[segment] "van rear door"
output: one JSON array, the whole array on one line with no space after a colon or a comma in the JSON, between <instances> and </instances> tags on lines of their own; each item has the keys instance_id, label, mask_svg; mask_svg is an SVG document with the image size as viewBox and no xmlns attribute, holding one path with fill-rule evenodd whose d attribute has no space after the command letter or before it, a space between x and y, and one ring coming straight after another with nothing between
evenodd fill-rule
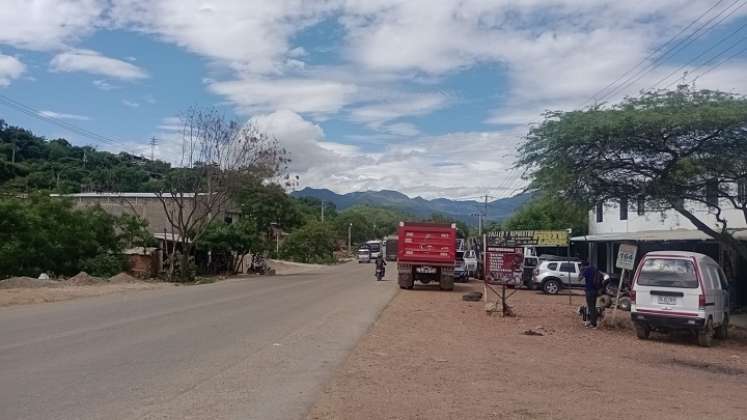
<instances>
[{"instance_id":1,"label":"van rear door","mask_svg":"<svg viewBox=\"0 0 747 420\"><path fill-rule=\"evenodd\" d=\"M701 284L696 262L691 258L684 257L680 258L676 257L653 256L644 258L638 271L635 286L636 296L635 303L637 312L648 312L661 315L684 316L698 316L701 310L700 306Z\"/></svg>"}]
</instances>

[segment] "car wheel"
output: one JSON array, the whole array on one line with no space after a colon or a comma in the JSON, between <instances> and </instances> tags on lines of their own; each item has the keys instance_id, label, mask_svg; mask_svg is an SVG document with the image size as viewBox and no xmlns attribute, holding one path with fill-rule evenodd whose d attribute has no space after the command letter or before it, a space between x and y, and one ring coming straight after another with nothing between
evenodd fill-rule
<instances>
[{"instance_id":1,"label":"car wheel","mask_svg":"<svg viewBox=\"0 0 747 420\"><path fill-rule=\"evenodd\" d=\"M635 323L634 326L636 334L636 335L639 339L644 340L648 339L650 335L650 329L647 325L643 324Z\"/></svg>"},{"instance_id":2,"label":"car wheel","mask_svg":"<svg viewBox=\"0 0 747 420\"><path fill-rule=\"evenodd\" d=\"M715 333L715 338L722 340L728 338L728 331L729 319L727 314L724 314L724 319L722 323L719 327L716 328Z\"/></svg>"},{"instance_id":3,"label":"car wheel","mask_svg":"<svg viewBox=\"0 0 747 420\"><path fill-rule=\"evenodd\" d=\"M543 291L547 294L554 295L558 293L560 289L560 284L557 280L553 279L547 279L543 284Z\"/></svg>"},{"instance_id":4,"label":"car wheel","mask_svg":"<svg viewBox=\"0 0 747 420\"><path fill-rule=\"evenodd\" d=\"M631 309L631 305L632 303L629 297L625 296L624 297L620 297L618 304L618 309L629 312Z\"/></svg>"},{"instance_id":5,"label":"car wheel","mask_svg":"<svg viewBox=\"0 0 747 420\"><path fill-rule=\"evenodd\" d=\"M714 334L712 319L709 319L706 324L702 330L698 331L697 336L698 344L703 347L711 347Z\"/></svg>"}]
</instances>

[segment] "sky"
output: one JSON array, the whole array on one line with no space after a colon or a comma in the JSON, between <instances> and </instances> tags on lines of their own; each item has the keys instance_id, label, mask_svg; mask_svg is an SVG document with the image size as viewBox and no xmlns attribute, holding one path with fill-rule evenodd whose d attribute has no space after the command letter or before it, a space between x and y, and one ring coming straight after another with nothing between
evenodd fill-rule
<instances>
[{"instance_id":1,"label":"sky","mask_svg":"<svg viewBox=\"0 0 747 420\"><path fill-rule=\"evenodd\" d=\"M65 138L76 144L179 161L179 115L190 107L214 107L242 123L250 123L278 139L291 155L290 171L300 177L299 187L328 188L338 193L388 189L414 196L465 199L487 194L497 198L514 195L526 185L515 165L518 148L531 125L540 122L545 110L572 110L598 102L612 103L647 89L674 87L680 83L747 94L747 0L314 0L2 0L0 20L0 118L49 138ZM159 142L154 149L148 144L154 136Z\"/></svg>"}]
</instances>

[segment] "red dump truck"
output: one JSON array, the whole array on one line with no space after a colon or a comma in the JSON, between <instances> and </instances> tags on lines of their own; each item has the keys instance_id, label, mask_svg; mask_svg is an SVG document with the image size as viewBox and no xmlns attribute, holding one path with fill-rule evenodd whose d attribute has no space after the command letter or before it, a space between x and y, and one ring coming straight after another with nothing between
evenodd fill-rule
<instances>
[{"instance_id":1,"label":"red dump truck","mask_svg":"<svg viewBox=\"0 0 747 420\"><path fill-rule=\"evenodd\" d=\"M398 234L398 278L400 289L412 289L416 280L424 284L432 282L438 282L442 290L454 290L454 270L456 255L456 225L424 223L400 222Z\"/></svg>"}]
</instances>

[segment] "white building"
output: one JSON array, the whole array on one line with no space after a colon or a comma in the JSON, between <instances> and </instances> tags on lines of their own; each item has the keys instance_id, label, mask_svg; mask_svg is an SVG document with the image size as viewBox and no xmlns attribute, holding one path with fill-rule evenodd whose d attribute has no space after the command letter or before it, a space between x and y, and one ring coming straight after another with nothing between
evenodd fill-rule
<instances>
[{"instance_id":1,"label":"white building","mask_svg":"<svg viewBox=\"0 0 747 420\"><path fill-rule=\"evenodd\" d=\"M674 210L657 210L641 201L628 202L624 201L607 202L597 206L589 212L588 225L589 235L571 238L573 242L588 242L588 259L602 270L609 272L621 271L615 268L615 260L618 248L621 243L635 243L638 247L638 259L647 252L658 250L682 250L699 252L709 255L718 261L737 284L735 299L741 305L747 305L747 262L737 258L736 254L724 248L709 236L697 229L690 221ZM747 224L741 211L723 203L723 216L727 221L728 227L736 238L747 241ZM721 227L717 221L714 210L701 203L688 203L688 208L696 217L719 231Z\"/></svg>"}]
</instances>

